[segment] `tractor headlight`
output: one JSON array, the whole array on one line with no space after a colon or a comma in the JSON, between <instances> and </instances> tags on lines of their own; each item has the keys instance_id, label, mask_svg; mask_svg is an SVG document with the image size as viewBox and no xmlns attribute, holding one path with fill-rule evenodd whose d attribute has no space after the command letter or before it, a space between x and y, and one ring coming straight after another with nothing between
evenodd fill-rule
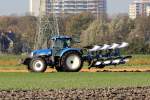
<instances>
[{"instance_id":1,"label":"tractor headlight","mask_svg":"<svg viewBox=\"0 0 150 100\"><path fill-rule=\"evenodd\" d=\"M30 57L32 58L34 54L33 53L32 51L29 56Z\"/></svg>"}]
</instances>

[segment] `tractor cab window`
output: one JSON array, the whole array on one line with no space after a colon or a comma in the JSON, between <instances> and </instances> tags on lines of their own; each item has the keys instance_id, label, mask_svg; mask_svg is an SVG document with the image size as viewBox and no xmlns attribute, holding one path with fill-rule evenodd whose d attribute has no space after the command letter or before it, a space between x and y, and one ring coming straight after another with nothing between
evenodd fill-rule
<instances>
[{"instance_id":1,"label":"tractor cab window","mask_svg":"<svg viewBox=\"0 0 150 100\"><path fill-rule=\"evenodd\" d=\"M70 40L65 40L64 43L63 47L65 48L66 47L71 47L71 40L69 39Z\"/></svg>"},{"instance_id":2,"label":"tractor cab window","mask_svg":"<svg viewBox=\"0 0 150 100\"><path fill-rule=\"evenodd\" d=\"M69 39L55 39L57 40L53 40L52 43L52 47L56 48L60 48L61 49L62 48L71 47L71 40Z\"/></svg>"}]
</instances>

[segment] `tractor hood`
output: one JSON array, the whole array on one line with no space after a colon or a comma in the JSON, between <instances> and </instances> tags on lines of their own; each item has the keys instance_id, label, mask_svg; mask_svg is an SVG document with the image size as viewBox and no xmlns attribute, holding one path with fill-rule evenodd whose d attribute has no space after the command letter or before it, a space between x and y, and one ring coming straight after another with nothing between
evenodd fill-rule
<instances>
[{"instance_id":1,"label":"tractor hood","mask_svg":"<svg viewBox=\"0 0 150 100\"><path fill-rule=\"evenodd\" d=\"M32 52L30 56L30 57L37 56L42 56L46 55L47 56L51 56L52 54L52 49L42 49L40 50L36 50L32 51Z\"/></svg>"}]
</instances>

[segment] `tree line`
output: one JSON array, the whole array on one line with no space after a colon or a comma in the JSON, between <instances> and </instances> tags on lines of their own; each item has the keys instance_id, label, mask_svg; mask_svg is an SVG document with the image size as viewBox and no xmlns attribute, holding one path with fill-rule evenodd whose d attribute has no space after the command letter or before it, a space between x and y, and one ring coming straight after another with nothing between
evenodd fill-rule
<instances>
[{"instance_id":1,"label":"tree line","mask_svg":"<svg viewBox=\"0 0 150 100\"><path fill-rule=\"evenodd\" d=\"M90 13L81 13L81 14L65 16L66 17L60 17L58 18L60 33L64 35L68 35L73 37L76 38L80 38L81 43L76 46L81 47L98 44L99 45L106 43L109 44L114 43L127 42L131 45L125 50L123 50L127 53L139 53L146 54L150 53L150 17L139 17L134 20L132 20L126 15L119 15L115 17L111 18L103 19L100 18L98 19L93 15ZM37 24L38 18L31 16L24 16L18 17L14 16L12 17L0 17L0 30L7 30L11 29L15 34L16 32L16 40L15 45L16 43L15 51L23 52L22 51L22 49L24 45L29 48L33 49L35 42L35 35L37 31Z\"/></svg>"},{"instance_id":2,"label":"tree line","mask_svg":"<svg viewBox=\"0 0 150 100\"><path fill-rule=\"evenodd\" d=\"M13 48L12 53L17 54L19 54L23 52L27 52L31 50L34 44L34 38L36 37L34 37L36 33L37 18L36 18L32 16L20 16L22 17L18 16L1 16L0 19L0 34L4 33L6 34L8 30L10 30L14 33L15 37L13 41ZM5 49L5 53L9 50ZM8 44L3 44L6 45Z\"/></svg>"}]
</instances>

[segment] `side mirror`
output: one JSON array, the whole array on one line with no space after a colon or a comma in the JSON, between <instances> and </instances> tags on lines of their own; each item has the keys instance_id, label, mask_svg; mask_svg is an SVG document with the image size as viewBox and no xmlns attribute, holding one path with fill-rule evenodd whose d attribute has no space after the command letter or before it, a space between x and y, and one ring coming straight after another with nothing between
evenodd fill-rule
<instances>
[{"instance_id":1,"label":"side mirror","mask_svg":"<svg viewBox=\"0 0 150 100\"><path fill-rule=\"evenodd\" d=\"M81 41L79 39L75 38L73 38L72 41L74 43L81 43Z\"/></svg>"},{"instance_id":2,"label":"side mirror","mask_svg":"<svg viewBox=\"0 0 150 100\"><path fill-rule=\"evenodd\" d=\"M75 43L81 43L80 39L80 35L78 34L74 35L72 35L72 42Z\"/></svg>"}]
</instances>

